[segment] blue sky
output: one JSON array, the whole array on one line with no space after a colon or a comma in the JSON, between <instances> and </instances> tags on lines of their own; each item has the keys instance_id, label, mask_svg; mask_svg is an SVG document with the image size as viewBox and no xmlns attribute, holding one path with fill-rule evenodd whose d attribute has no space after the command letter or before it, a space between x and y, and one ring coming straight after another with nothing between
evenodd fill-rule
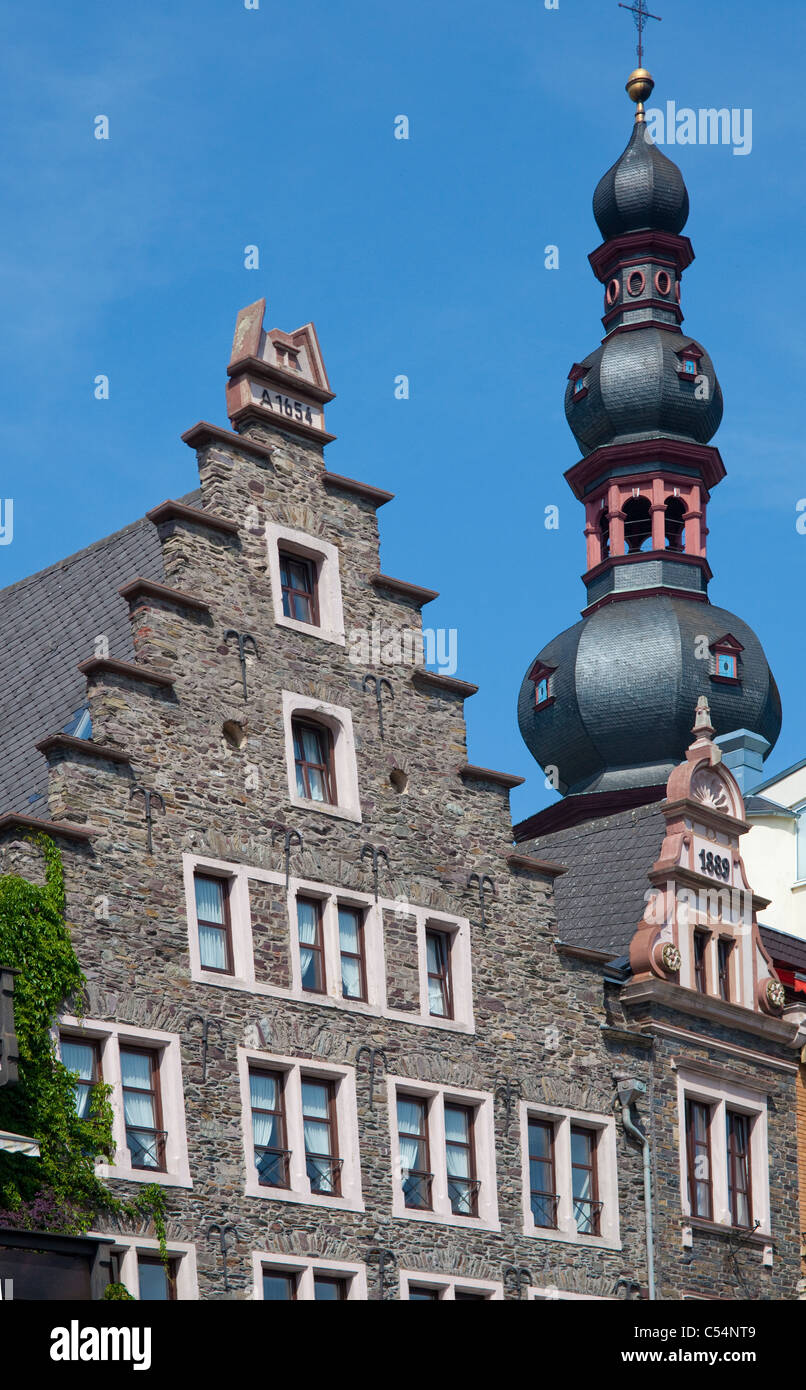
<instances>
[{"instance_id":1,"label":"blue sky","mask_svg":"<svg viewBox=\"0 0 806 1390\"><path fill-rule=\"evenodd\" d=\"M518 734L514 704L525 667L547 640L576 620L584 599L582 513L561 475L578 457L561 408L567 371L601 339L601 293L585 258L599 241L590 206L594 184L627 143L633 115L622 86L635 61L632 20L613 0L497 0L314 0L245 10L242 0L143 0L135 7L85 1L78 8L44 2L6 14L2 81L4 233L0 246L3 460L0 496L15 498L14 540L0 549L0 586L40 569L197 485L195 457L178 436L200 417L225 424L224 375L237 309L265 294L272 324L290 330L313 318L337 398L329 410L328 468L391 489L397 500L381 512L384 571L440 591L426 622L458 630L460 675L482 685L467 707L471 761L529 777L511 801L517 819L552 799ZM801 430L804 336L799 313L805 216L799 99L804 77L806 5L787 0L770 10L748 0L725 6L658 0L663 23L651 25L646 59L657 81L652 104L752 109L753 151L743 158L724 145L670 150L683 170L693 206L687 229L698 256L683 285L686 328L709 348L725 394L725 418L716 440L728 469L710 510L711 599L739 614L759 632L782 691L785 727L767 771L785 766L806 752L800 718L806 659L795 620L806 541L795 529L796 503L806 492ZM110 400L94 400L93 378L110 377ZM247 244L260 246L260 270L243 269ZM560 505L559 530L542 526L547 504ZM395 400L394 378L409 375L411 399ZM410 140L392 138L398 114L410 118ZM559 270L544 269L544 246L559 246ZM92 136L98 114L110 118L110 140Z\"/></svg>"}]
</instances>

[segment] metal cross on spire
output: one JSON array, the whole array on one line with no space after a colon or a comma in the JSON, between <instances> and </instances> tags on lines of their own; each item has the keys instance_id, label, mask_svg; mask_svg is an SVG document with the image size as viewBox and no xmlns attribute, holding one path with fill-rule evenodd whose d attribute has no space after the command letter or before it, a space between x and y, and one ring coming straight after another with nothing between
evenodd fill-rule
<instances>
[{"instance_id":1,"label":"metal cross on spire","mask_svg":"<svg viewBox=\"0 0 806 1390\"><path fill-rule=\"evenodd\" d=\"M643 67L643 33L647 20L652 19L661 22L662 17L650 13L646 7L645 0L636 0L633 5L626 4L619 0L619 7L628 10L633 13L638 35L637 45L638 67Z\"/></svg>"}]
</instances>

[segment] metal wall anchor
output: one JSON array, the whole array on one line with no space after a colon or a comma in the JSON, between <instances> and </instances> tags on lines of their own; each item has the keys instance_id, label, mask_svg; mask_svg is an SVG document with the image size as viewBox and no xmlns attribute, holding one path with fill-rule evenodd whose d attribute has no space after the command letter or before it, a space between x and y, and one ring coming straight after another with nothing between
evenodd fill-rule
<instances>
[{"instance_id":1,"label":"metal wall anchor","mask_svg":"<svg viewBox=\"0 0 806 1390\"><path fill-rule=\"evenodd\" d=\"M369 1065L369 1100L370 1108L374 1110L374 1087L377 1061L381 1059L383 1072L388 1074L388 1063L386 1055L383 1049L375 1048L365 1044L358 1049L355 1059L357 1069L360 1065L362 1057L366 1053Z\"/></svg>"},{"instance_id":2,"label":"metal wall anchor","mask_svg":"<svg viewBox=\"0 0 806 1390\"><path fill-rule=\"evenodd\" d=\"M369 673L363 677L362 689L365 693L371 686L374 690L377 708L380 739L384 741L383 701L382 697L384 688L389 692L390 699L394 702L394 693L390 681L384 677L379 678Z\"/></svg>"},{"instance_id":3,"label":"metal wall anchor","mask_svg":"<svg viewBox=\"0 0 806 1390\"><path fill-rule=\"evenodd\" d=\"M488 890L492 897L496 896L495 884L490 876L486 874L480 875L476 872L472 872L468 878L467 886L472 887L475 879L478 889L481 917L481 927L486 930L487 925L486 914L486 898Z\"/></svg>"},{"instance_id":4,"label":"metal wall anchor","mask_svg":"<svg viewBox=\"0 0 806 1390\"><path fill-rule=\"evenodd\" d=\"M385 1283L385 1278L387 1266L393 1266L398 1262L394 1251L380 1246L370 1247L367 1253L367 1263L378 1263L378 1278L379 1300L386 1300Z\"/></svg>"},{"instance_id":5,"label":"metal wall anchor","mask_svg":"<svg viewBox=\"0 0 806 1390\"><path fill-rule=\"evenodd\" d=\"M371 856L374 890L374 897L377 904L379 895L379 862L382 857L388 870L391 866L387 852L381 847L376 847L368 843L361 848L360 859L362 863L367 855Z\"/></svg>"},{"instance_id":6,"label":"metal wall anchor","mask_svg":"<svg viewBox=\"0 0 806 1390\"><path fill-rule=\"evenodd\" d=\"M202 1083L206 1083L209 1033L211 1028L218 1028L219 1040L223 1040L223 1031L220 1019L211 1019L205 1018L200 1015L193 1015L188 1020L188 1029L194 1022L199 1022L201 1029Z\"/></svg>"},{"instance_id":7,"label":"metal wall anchor","mask_svg":"<svg viewBox=\"0 0 806 1390\"><path fill-rule=\"evenodd\" d=\"M523 1289L531 1286L533 1282L532 1274L529 1267L509 1265L503 1268L503 1281L505 1286L515 1291L518 1299L523 1299Z\"/></svg>"},{"instance_id":8,"label":"metal wall anchor","mask_svg":"<svg viewBox=\"0 0 806 1390\"><path fill-rule=\"evenodd\" d=\"M147 830L147 852L150 856L153 852L152 827L153 822L152 807L152 802L158 802L164 816L165 813L165 803L160 793L147 788L141 785L135 785L130 792L130 800L138 794L142 794L144 798L145 819Z\"/></svg>"},{"instance_id":9,"label":"metal wall anchor","mask_svg":"<svg viewBox=\"0 0 806 1390\"><path fill-rule=\"evenodd\" d=\"M249 633L241 633L233 629L225 631L224 637L225 643L231 637L235 637L238 645L238 654L241 667L244 700L248 698L247 689L246 646L249 642L256 659L260 660L256 639Z\"/></svg>"},{"instance_id":10,"label":"metal wall anchor","mask_svg":"<svg viewBox=\"0 0 806 1390\"><path fill-rule=\"evenodd\" d=\"M272 828L271 845L275 845L278 836L283 836L284 844L285 878L285 886L287 891L289 885L290 871L290 859L292 843L296 843L300 849L304 848L303 837L299 831L276 823Z\"/></svg>"},{"instance_id":11,"label":"metal wall anchor","mask_svg":"<svg viewBox=\"0 0 806 1390\"><path fill-rule=\"evenodd\" d=\"M521 1081L504 1078L495 1084L494 1097L503 1104L505 1117L504 1133L508 1136L511 1122L513 1102L521 1099L523 1095Z\"/></svg>"},{"instance_id":12,"label":"metal wall anchor","mask_svg":"<svg viewBox=\"0 0 806 1390\"><path fill-rule=\"evenodd\" d=\"M212 1239L213 1235L217 1234L219 1238L219 1246L221 1254L224 1288L225 1292L230 1292L227 1256L228 1250L234 1248L227 1245L227 1238L230 1233L234 1236L233 1247L238 1238L237 1228L232 1224L221 1225L214 1223L207 1230L208 1239Z\"/></svg>"}]
</instances>

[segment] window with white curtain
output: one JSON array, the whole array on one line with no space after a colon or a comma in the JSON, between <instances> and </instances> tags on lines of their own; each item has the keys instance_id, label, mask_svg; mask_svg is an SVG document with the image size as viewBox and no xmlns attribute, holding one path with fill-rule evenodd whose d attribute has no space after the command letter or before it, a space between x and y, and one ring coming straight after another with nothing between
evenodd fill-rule
<instances>
[{"instance_id":1,"label":"window with white curtain","mask_svg":"<svg viewBox=\"0 0 806 1390\"><path fill-rule=\"evenodd\" d=\"M61 1020L59 1046L61 1061L73 1075L75 1103L78 1114L86 1117L92 1103L92 1088L100 1081L111 1088L112 1129L115 1158L98 1160L97 1175L135 1182L152 1182L168 1186L191 1187L185 1123L181 1041L177 1034L122 1024L64 1015Z\"/></svg>"},{"instance_id":2,"label":"window with white curtain","mask_svg":"<svg viewBox=\"0 0 806 1390\"><path fill-rule=\"evenodd\" d=\"M197 873L194 878L196 916L198 929L200 965L203 969L229 974L233 972L229 896L229 885L226 879Z\"/></svg>"},{"instance_id":3,"label":"window with white curtain","mask_svg":"<svg viewBox=\"0 0 806 1390\"><path fill-rule=\"evenodd\" d=\"M498 1229L492 1095L391 1077L388 1081L390 1118L392 1126L392 1158L396 1179L393 1189L393 1214L414 1219L439 1221L454 1225L481 1225L488 1229Z\"/></svg>"},{"instance_id":4,"label":"window with white curtain","mask_svg":"<svg viewBox=\"0 0 806 1390\"><path fill-rule=\"evenodd\" d=\"M273 1057L250 1049L239 1049L247 1170L246 1192L253 1196L362 1209L357 1115L354 1069L338 1066L321 1066L305 1060Z\"/></svg>"}]
</instances>

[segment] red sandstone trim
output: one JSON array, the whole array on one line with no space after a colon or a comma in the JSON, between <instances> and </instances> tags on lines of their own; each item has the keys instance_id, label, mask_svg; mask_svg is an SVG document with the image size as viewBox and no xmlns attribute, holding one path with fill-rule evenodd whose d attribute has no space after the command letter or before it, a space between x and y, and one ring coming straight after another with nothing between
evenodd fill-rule
<instances>
[{"instance_id":1,"label":"red sandstone trim","mask_svg":"<svg viewBox=\"0 0 806 1390\"><path fill-rule=\"evenodd\" d=\"M395 494L368 484L326 471L322 475L323 485L336 487L340 489L360 496L380 507L393 499Z\"/></svg>"},{"instance_id":2,"label":"red sandstone trim","mask_svg":"<svg viewBox=\"0 0 806 1390\"><path fill-rule=\"evenodd\" d=\"M523 784L526 779L522 777L497 771L474 765L464 765L460 770L460 775L464 778L471 780L483 780L495 783L506 789L514 788Z\"/></svg>"},{"instance_id":3,"label":"red sandstone trim","mask_svg":"<svg viewBox=\"0 0 806 1390\"><path fill-rule=\"evenodd\" d=\"M227 373L229 378L248 375L261 376L271 382L294 388L296 395L307 395L322 404L335 400L335 394L295 372L288 372L263 359L252 356L248 356L229 363Z\"/></svg>"},{"instance_id":4,"label":"red sandstone trim","mask_svg":"<svg viewBox=\"0 0 806 1390\"><path fill-rule=\"evenodd\" d=\"M619 329L613 330L607 336L615 336L616 332L641 327L658 327L673 332L684 320L684 314L676 301L669 299L660 299L653 297L638 300L632 296L629 301L619 300L602 316L601 321L606 330L610 322L620 314L637 309L643 310L647 308L673 314L676 319L676 325L660 319L643 320L619 326Z\"/></svg>"},{"instance_id":5,"label":"red sandstone trim","mask_svg":"<svg viewBox=\"0 0 806 1390\"><path fill-rule=\"evenodd\" d=\"M48 821L13 813L0 816L0 834L12 828L18 828L37 831L53 836L81 841L87 841L101 833L100 828L90 825L80 825L62 821Z\"/></svg>"},{"instance_id":6,"label":"red sandstone trim","mask_svg":"<svg viewBox=\"0 0 806 1390\"><path fill-rule=\"evenodd\" d=\"M639 330L647 326L660 328L672 332L677 331L684 320L685 316L681 313L678 325L673 325L663 321L657 320L641 321L622 324L611 330L601 341L602 345L606 344L611 337Z\"/></svg>"},{"instance_id":7,"label":"red sandstone trim","mask_svg":"<svg viewBox=\"0 0 806 1390\"><path fill-rule=\"evenodd\" d=\"M234 426L254 422L274 428L280 433L295 434L309 440L324 444L335 441L336 436L325 431L298 421L283 417L283 425L276 424L271 412L261 408L257 403L251 402L234 411L230 417ZM235 437L244 438L239 433Z\"/></svg>"},{"instance_id":8,"label":"red sandstone trim","mask_svg":"<svg viewBox=\"0 0 806 1390\"><path fill-rule=\"evenodd\" d=\"M376 588L384 588L405 598L411 599L422 605L432 601L439 597L439 592L435 591L378 573L372 576L370 582Z\"/></svg>"},{"instance_id":9,"label":"red sandstone trim","mask_svg":"<svg viewBox=\"0 0 806 1390\"><path fill-rule=\"evenodd\" d=\"M538 873L545 876L557 877L568 871L568 867L555 861L543 860L533 856L514 853L507 856L507 862L512 869Z\"/></svg>"},{"instance_id":10,"label":"red sandstone trim","mask_svg":"<svg viewBox=\"0 0 806 1390\"><path fill-rule=\"evenodd\" d=\"M77 752L104 760L124 764L129 764L129 755L122 750L114 746L95 743L89 739L82 739L62 733L56 733L48 736L35 744L36 749L47 757L50 753L63 749Z\"/></svg>"},{"instance_id":11,"label":"red sandstone trim","mask_svg":"<svg viewBox=\"0 0 806 1390\"><path fill-rule=\"evenodd\" d=\"M594 820L621 811L652 804L665 798L666 786L665 781L662 785L632 788L612 792L584 793L567 796L513 826L513 837L516 843L521 843L588 820Z\"/></svg>"},{"instance_id":12,"label":"red sandstone trim","mask_svg":"<svg viewBox=\"0 0 806 1390\"><path fill-rule=\"evenodd\" d=\"M413 681L432 686L437 690L455 694L468 698L478 692L479 686L451 677L440 674L421 667L416 670L411 677Z\"/></svg>"},{"instance_id":13,"label":"red sandstone trim","mask_svg":"<svg viewBox=\"0 0 806 1390\"><path fill-rule=\"evenodd\" d=\"M581 610L582 616L588 616L608 603L623 601L645 597L666 596L676 598L690 599L697 602L708 603L708 595L704 592L666 586L658 586L617 592L606 595L601 599Z\"/></svg>"},{"instance_id":14,"label":"red sandstone trim","mask_svg":"<svg viewBox=\"0 0 806 1390\"><path fill-rule=\"evenodd\" d=\"M689 238L655 230L645 230L628 233L607 240L589 254L588 259L597 278L601 281L610 278L612 268L620 265L624 257L643 253L642 260L654 260L663 258L665 252L682 273L695 259L693 248Z\"/></svg>"},{"instance_id":15,"label":"red sandstone trim","mask_svg":"<svg viewBox=\"0 0 806 1390\"><path fill-rule=\"evenodd\" d=\"M156 525L173 520L206 527L233 536L238 534L238 525L224 517L191 507L174 500L167 500L146 513L146 518Z\"/></svg>"},{"instance_id":16,"label":"red sandstone trim","mask_svg":"<svg viewBox=\"0 0 806 1390\"><path fill-rule=\"evenodd\" d=\"M705 557L686 552L665 548L661 550L646 550L620 556L609 556L582 575L583 582L587 583L610 569L642 562L649 559L663 559L698 567L704 572L709 582L713 576L709 565ZM665 504L653 504L651 510L665 511Z\"/></svg>"},{"instance_id":17,"label":"red sandstone trim","mask_svg":"<svg viewBox=\"0 0 806 1390\"><path fill-rule=\"evenodd\" d=\"M177 590L142 577L138 577L123 586L117 592L130 603L134 603L138 595L142 595L147 599L154 599L176 606L209 613L209 605L204 601L183 591Z\"/></svg>"},{"instance_id":18,"label":"red sandstone trim","mask_svg":"<svg viewBox=\"0 0 806 1390\"><path fill-rule=\"evenodd\" d=\"M91 658L78 664L78 669L87 676L106 673L117 675L133 680L151 684L163 688L172 689L174 683L172 678L164 674L138 664L125 662L110 658Z\"/></svg>"},{"instance_id":19,"label":"red sandstone trim","mask_svg":"<svg viewBox=\"0 0 806 1390\"><path fill-rule=\"evenodd\" d=\"M241 452L271 461L276 446L266 444L235 431L231 431L205 421L200 421L181 435L182 440L190 447L198 449L209 443L219 443L234 447ZM329 442L334 436L302 426L308 436L320 442ZM267 411L254 416L263 425L271 425ZM252 408L247 406L237 413L232 419L240 419Z\"/></svg>"},{"instance_id":20,"label":"red sandstone trim","mask_svg":"<svg viewBox=\"0 0 806 1390\"><path fill-rule=\"evenodd\" d=\"M600 476L606 476L613 468L646 463L659 470L678 464L697 468L709 490L726 475L726 470L718 450L714 447L666 438L654 438L602 446L593 451L563 474L578 500L585 500L586 490Z\"/></svg>"}]
</instances>

